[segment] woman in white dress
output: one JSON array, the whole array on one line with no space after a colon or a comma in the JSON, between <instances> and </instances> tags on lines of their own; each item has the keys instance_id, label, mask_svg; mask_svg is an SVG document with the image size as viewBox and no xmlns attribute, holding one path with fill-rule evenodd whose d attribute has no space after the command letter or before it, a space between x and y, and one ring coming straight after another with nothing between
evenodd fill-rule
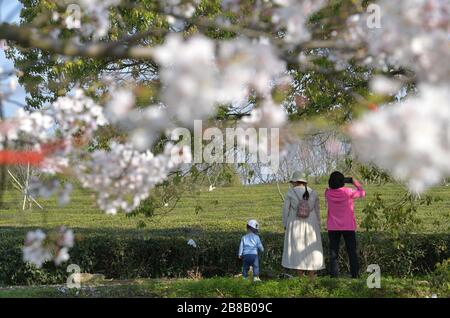
<instances>
[{"instance_id":1,"label":"woman in white dress","mask_svg":"<svg viewBox=\"0 0 450 318\"><path fill-rule=\"evenodd\" d=\"M290 181L292 188L286 193L282 214L282 220L285 231L285 235L282 262L282 266L289 269L297 270L298 274L302 276L307 271L310 276L314 276L316 271L324 268L323 255L323 251L320 228L320 206L317 192L307 186L307 178L298 171L295 171ZM298 217L300 200L308 201L302 203L304 208L309 210L309 216L305 217Z\"/></svg>"}]
</instances>

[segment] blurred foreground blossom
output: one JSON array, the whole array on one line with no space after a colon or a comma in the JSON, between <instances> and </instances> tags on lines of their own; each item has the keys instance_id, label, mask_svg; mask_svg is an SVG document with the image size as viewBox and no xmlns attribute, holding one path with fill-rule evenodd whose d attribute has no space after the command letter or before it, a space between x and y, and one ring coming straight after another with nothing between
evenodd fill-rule
<instances>
[{"instance_id":1,"label":"blurred foreground blossom","mask_svg":"<svg viewBox=\"0 0 450 318\"><path fill-rule=\"evenodd\" d=\"M56 193L57 200L59 205L64 205L70 203L70 195L72 192L73 188L72 184L68 183L62 184L58 179L53 179L46 181L41 181L36 177L32 177L30 180L28 190L32 196L37 197L42 197L47 199Z\"/></svg>"},{"instance_id":2,"label":"blurred foreground blossom","mask_svg":"<svg viewBox=\"0 0 450 318\"><path fill-rule=\"evenodd\" d=\"M382 76L376 76L371 80L370 85L370 87L373 92L378 94L389 95L393 95L397 93L400 89L401 87L401 82Z\"/></svg>"},{"instance_id":3,"label":"blurred foreground blossom","mask_svg":"<svg viewBox=\"0 0 450 318\"><path fill-rule=\"evenodd\" d=\"M272 86L281 78L286 82L286 63L280 60L274 48L269 45L243 38L222 42L219 46L216 57L215 42L203 36L194 36L185 42L180 35L169 35L164 44L155 48L154 56L156 61L162 66L161 73L161 80L164 85L162 96L162 102L167 108L168 116L175 116L177 120L186 125L193 125L194 120L206 118L214 114L217 109L217 104L224 103L230 103L247 99L250 93L255 92L265 99L269 97Z\"/></svg>"},{"instance_id":4,"label":"blurred foreground blossom","mask_svg":"<svg viewBox=\"0 0 450 318\"><path fill-rule=\"evenodd\" d=\"M168 167L171 169L176 167L182 164L187 164L192 162L192 155L190 147L185 145L184 146L168 144L165 149L165 155L169 157L168 163Z\"/></svg>"},{"instance_id":5,"label":"blurred foreground blossom","mask_svg":"<svg viewBox=\"0 0 450 318\"><path fill-rule=\"evenodd\" d=\"M130 144L120 144L112 141L109 152L101 149L96 150L92 153L89 161L83 162L75 167L77 177L81 181L83 186L93 189L97 194L97 202L100 208L110 214L115 214L120 210L130 212L139 206L140 202L148 197L150 189L167 178L170 171L189 158L190 154L190 149L180 149L175 146L169 144L166 148L163 154L155 155L151 151L142 152L138 151Z\"/></svg>"},{"instance_id":6,"label":"blurred foreground blossom","mask_svg":"<svg viewBox=\"0 0 450 318\"><path fill-rule=\"evenodd\" d=\"M83 34L88 35L92 34L94 38L100 38L106 36L109 30L110 26L109 11L110 7L118 6L122 0L78 0L83 10L90 19L88 23L84 22L80 25Z\"/></svg>"},{"instance_id":7,"label":"blurred foreground blossom","mask_svg":"<svg viewBox=\"0 0 450 318\"><path fill-rule=\"evenodd\" d=\"M193 121L197 119L202 119L212 114L215 110L215 77L213 64L214 56L214 42L203 36L194 36L185 42L178 34L168 36L165 43L155 49L154 56L157 62L163 66L160 72L161 80L164 84L162 95L163 102L167 107L169 115L174 116L182 123L188 125L193 125Z\"/></svg>"},{"instance_id":8,"label":"blurred foreground blossom","mask_svg":"<svg viewBox=\"0 0 450 318\"><path fill-rule=\"evenodd\" d=\"M386 105L380 111L368 114L360 120L353 123L350 129L355 149L360 159L367 162L372 162L380 167L388 170L398 179L406 181L411 191L421 193L427 188L440 182L444 176L450 176L450 166L447 161L450 156L450 92L446 86L438 87L424 85L419 87L420 95L406 98L403 102L393 105Z\"/></svg>"},{"instance_id":9,"label":"blurred foreground blossom","mask_svg":"<svg viewBox=\"0 0 450 318\"><path fill-rule=\"evenodd\" d=\"M156 156L149 151L140 151L149 145L148 140L153 141L157 134L166 127L164 112L155 106L142 110L127 111L134 105L134 97L124 91L117 92L116 99L107 106L107 113L112 121L120 120L120 125L147 127L149 131L143 131L142 141L135 141L142 137L137 136L138 128L130 134L135 144L112 142L109 150L99 149L86 153L81 151L85 145L93 141L95 132L102 126L109 124L101 106L97 104L80 89L76 89L74 94L58 98L47 110L31 112L19 110L14 117L1 124L0 142L7 138L11 147L17 140L18 146L24 140L33 145L33 151L0 150L0 164L31 164L38 167L44 173L53 174L63 172L72 173L81 181L82 185L98 192L97 201L101 209L109 213L115 213L119 210L129 212L136 208L149 194L150 189L167 178L170 171L191 160L191 153L189 147L181 147L171 144L167 145L163 153ZM71 185L62 185L56 180L50 180L46 183L34 179L30 186L30 190L34 195L48 197L56 193L59 204L64 204L70 201ZM63 141L59 135L65 136ZM36 232L36 240L40 237Z\"/></svg>"},{"instance_id":10,"label":"blurred foreground blossom","mask_svg":"<svg viewBox=\"0 0 450 318\"><path fill-rule=\"evenodd\" d=\"M266 155L274 151L278 154L280 143L278 130L284 126L288 119L287 114L282 105L277 104L270 100L266 100L261 107L253 109L248 117L244 117L239 125L242 129L258 129L259 131L257 138L250 138L245 134L241 134L237 136L237 141L238 145L252 149L257 149L259 155Z\"/></svg>"},{"instance_id":11,"label":"blurred foreground blossom","mask_svg":"<svg viewBox=\"0 0 450 318\"><path fill-rule=\"evenodd\" d=\"M280 128L287 120L287 115L285 111L281 105L277 105L272 101L268 101L261 106L263 107L253 109L249 116L242 119L242 122L248 125L253 127L276 128Z\"/></svg>"},{"instance_id":12,"label":"blurred foreground blossom","mask_svg":"<svg viewBox=\"0 0 450 318\"><path fill-rule=\"evenodd\" d=\"M105 110L105 114L107 118L108 118L110 122L114 123L125 118L134 106L135 102L135 97L131 90L123 88L124 89L114 90L111 94L111 99L107 104Z\"/></svg>"},{"instance_id":13,"label":"blurred foreground blossom","mask_svg":"<svg viewBox=\"0 0 450 318\"><path fill-rule=\"evenodd\" d=\"M422 81L437 83L450 80L450 64L441 61L448 61L450 57L449 35L450 31L450 0L402 0L396 1L382 0L377 2L381 9L381 28L370 28L367 24L367 16L352 16L348 23L349 32L347 32L345 40L348 45L366 43L368 48L368 52L372 57L369 61L376 66L383 66L387 69L387 65L398 67L405 67L414 70L418 78Z\"/></svg>"},{"instance_id":14,"label":"blurred foreground blossom","mask_svg":"<svg viewBox=\"0 0 450 318\"><path fill-rule=\"evenodd\" d=\"M266 98L270 93L273 83L285 78L286 70L286 63L280 60L275 49L270 45L261 41L255 43L245 38L240 38L230 41L224 41L221 45L218 54L217 62L220 73L218 88L218 102L229 102L245 100L253 90L260 95Z\"/></svg>"},{"instance_id":15,"label":"blurred foreground blossom","mask_svg":"<svg viewBox=\"0 0 450 318\"><path fill-rule=\"evenodd\" d=\"M74 243L74 236L73 231L62 226L54 234L48 235L41 230L31 231L27 233L23 250L23 260L33 264L39 268L46 262L53 260L55 265L59 265L63 262L67 261L70 257L68 253L69 249L73 247Z\"/></svg>"},{"instance_id":16,"label":"blurred foreground blossom","mask_svg":"<svg viewBox=\"0 0 450 318\"><path fill-rule=\"evenodd\" d=\"M41 112L28 112L21 108L16 112L14 117L6 120L0 124L1 129L0 138L0 149L2 149L5 139L11 144L17 142L22 138L32 143L45 142L50 139L50 128L54 125L54 121L52 117Z\"/></svg>"},{"instance_id":17,"label":"blurred foreground blossom","mask_svg":"<svg viewBox=\"0 0 450 318\"><path fill-rule=\"evenodd\" d=\"M95 103L92 99L84 94L83 90L77 88L73 96L69 96L59 97L51 106L50 111L57 123L58 123L64 134L69 136L82 133L84 137L89 139L97 128L109 123L103 113L103 108Z\"/></svg>"},{"instance_id":18,"label":"blurred foreground blossom","mask_svg":"<svg viewBox=\"0 0 450 318\"><path fill-rule=\"evenodd\" d=\"M275 9L272 18L272 22L276 24L279 27L286 27L286 35L283 39L289 43L294 43L298 44L307 41L311 38L311 34L306 26L309 16L324 6L327 1L323 0L273 0L279 7Z\"/></svg>"}]
</instances>

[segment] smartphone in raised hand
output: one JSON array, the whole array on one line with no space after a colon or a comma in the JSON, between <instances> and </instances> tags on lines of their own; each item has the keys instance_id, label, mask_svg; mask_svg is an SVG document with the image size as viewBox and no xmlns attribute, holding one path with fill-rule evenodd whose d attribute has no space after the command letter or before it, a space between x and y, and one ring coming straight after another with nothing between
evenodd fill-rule
<instances>
[{"instance_id":1,"label":"smartphone in raised hand","mask_svg":"<svg viewBox=\"0 0 450 318\"><path fill-rule=\"evenodd\" d=\"M345 177L344 179L344 183L349 184L353 184L353 178L351 177Z\"/></svg>"}]
</instances>

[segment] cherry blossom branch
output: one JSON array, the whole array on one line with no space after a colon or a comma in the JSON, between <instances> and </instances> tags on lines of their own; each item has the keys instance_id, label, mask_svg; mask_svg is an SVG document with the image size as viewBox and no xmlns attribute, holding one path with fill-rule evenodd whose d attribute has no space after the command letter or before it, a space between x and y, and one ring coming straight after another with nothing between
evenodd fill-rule
<instances>
[{"instance_id":1,"label":"cherry blossom branch","mask_svg":"<svg viewBox=\"0 0 450 318\"><path fill-rule=\"evenodd\" d=\"M34 48L41 49L48 52L75 57L79 56L93 58L102 58L107 57L119 59L151 59L153 48L144 46L130 46L124 45L122 41L115 41L103 43L97 42L93 42L83 45L76 44L68 41L66 42L46 36L40 35L35 29L27 27L19 27L4 22L0 27L0 38L7 40L12 41L25 48ZM146 33L142 33L141 36L145 36Z\"/></svg>"},{"instance_id":2,"label":"cherry blossom branch","mask_svg":"<svg viewBox=\"0 0 450 318\"><path fill-rule=\"evenodd\" d=\"M130 46L129 44L151 35L165 36L169 31L162 29L154 29L128 36L116 41L104 42L92 42L82 45L74 43L70 41L64 41L47 36L42 35L34 28L22 26L17 26L7 23L0 24L0 39L12 41L24 48L37 48L52 53L75 57L102 58L107 57L117 59L152 59L153 47L149 46ZM201 18L190 22L202 29L213 27L230 32L241 33L251 37L269 37L271 41L282 46L282 39L276 38L274 35L264 31L245 28L236 25L230 26L223 26L209 19ZM300 45L297 49L302 50L322 48L328 48L349 49L348 45L344 45L336 41L324 40L311 40Z\"/></svg>"}]
</instances>

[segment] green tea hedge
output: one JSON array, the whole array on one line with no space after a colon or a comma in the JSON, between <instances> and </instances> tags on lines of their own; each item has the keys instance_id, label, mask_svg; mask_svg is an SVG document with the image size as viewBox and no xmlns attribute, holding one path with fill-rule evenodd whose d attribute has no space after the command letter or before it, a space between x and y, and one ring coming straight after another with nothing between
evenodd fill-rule
<instances>
[{"instance_id":1,"label":"green tea hedge","mask_svg":"<svg viewBox=\"0 0 450 318\"><path fill-rule=\"evenodd\" d=\"M78 264L83 272L104 274L106 278L125 279L144 277L150 278L163 277L186 277L192 275L201 275L205 277L234 275L240 272L240 262L236 256L241 233L230 233L220 232L210 236L192 237L198 245L196 249L187 244L187 237L130 237L107 234L92 234L78 238L75 247L70 251L71 259L59 267L55 267L52 263L45 264L41 270L22 261L22 242L18 237L0 231L0 285L60 284L65 282L69 274L66 270L66 266L71 263ZM400 277L428 274L434 270L437 263L450 257L450 234L415 234L394 239L378 234L358 233L358 248L362 274L369 264L379 264L382 274ZM281 234L261 233L265 251L261 257L261 276L266 277L277 277L284 271L281 265L283 238ZM348 272L347 257L343 246L340 259L341 272L344 276ZM326 264L328 267L328 241L327 234L323 233L324 251ZM326 275L328 271L324 270L318 275Z\"/></svg>"}]
</instances>

